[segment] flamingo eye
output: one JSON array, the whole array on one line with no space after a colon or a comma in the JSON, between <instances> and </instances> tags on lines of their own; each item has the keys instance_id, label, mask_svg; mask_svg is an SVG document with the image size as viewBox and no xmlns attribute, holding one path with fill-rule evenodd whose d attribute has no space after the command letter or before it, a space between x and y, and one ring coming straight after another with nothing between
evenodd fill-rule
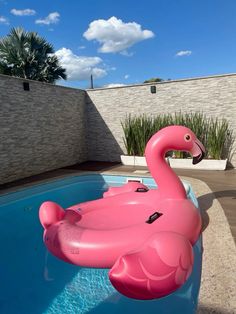
<instances>
[{"instance_id":1,"label":"flamingo eye","mask_svg":"<svg viewBox=\"0 0 236 314\"><path fill-rule=\"evenodd\" d=\"M191 140L191 136L188 134L186 134L184 138L185 140L185 141L189 142Z\"/></svg>"}]
</instances>

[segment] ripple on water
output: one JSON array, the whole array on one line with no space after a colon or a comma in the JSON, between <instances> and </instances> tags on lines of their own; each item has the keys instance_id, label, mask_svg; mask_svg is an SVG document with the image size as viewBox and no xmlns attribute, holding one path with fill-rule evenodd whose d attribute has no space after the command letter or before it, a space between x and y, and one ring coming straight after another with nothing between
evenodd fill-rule
<instances>
[{"instance_id":1,"label":"ripple on water","mask_svg":"<svg viewBox=\"0 0 236 314\"><path fill-rule=\"evenodd\" d=\"M97 269L81 268L75 277L66 285L61 293L55 297L50 305L47 310L44 314L55 314L74 313L78 314L85 313L95 307L106 299L117 293L116 291L110 283L108 277L108 269Z\"/></svg>"}]
</instances>

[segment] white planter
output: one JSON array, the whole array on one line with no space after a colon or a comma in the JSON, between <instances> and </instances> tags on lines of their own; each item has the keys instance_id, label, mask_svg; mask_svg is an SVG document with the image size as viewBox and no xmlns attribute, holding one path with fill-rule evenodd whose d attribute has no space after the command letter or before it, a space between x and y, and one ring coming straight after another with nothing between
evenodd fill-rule
<instances>
[{"instance_id":1,"label":"white planter","mask_svg":"<svg viewBox=\"0 0 236 314\"><path fill-rule=\"evenodd\" d=\"M227 163L227 159L223 160L204 159L199 163L195 165L192 164L192 159L188 159L168 158L171 167L173 168L180 169L188 169L209 170L225 170L226 168ZM121 161L123 165L136 166L147 166L145 157L135 156L131 156L121 155Z\"/></svg>"},{"instance_id":2,"label":"white planter","mask_svg":"<svg viewBox=\"0 0 236 314\"><path fill-rule=\"evenodd\" d=\"M139 156L133 156L121 155L121 161L123 165L136 166L147 166L145 157Z\"/></svg>"},{"instance_id":3,"label":"white planter","mask_svg":"<svg viewBox=\"0 0 236 314\"><path fill-rule=\"evenodd\" d=\"M172 168L189 169L208 170L225 170L226 168L227 163L227 159L223 160L204 159L199 163L195 165L192 164L192 159L182 159L170 158L170 165Z\"/></svg>"}]
</instances>

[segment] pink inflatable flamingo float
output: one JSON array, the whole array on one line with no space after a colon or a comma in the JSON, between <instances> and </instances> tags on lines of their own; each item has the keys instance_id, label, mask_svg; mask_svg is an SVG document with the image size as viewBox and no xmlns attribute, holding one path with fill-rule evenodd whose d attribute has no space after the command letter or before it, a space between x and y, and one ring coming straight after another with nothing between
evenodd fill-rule
<instances>
[{"instance_id":1,"label":"pink inflatable flamingo float","mask_svg":"<svg viewBox=\"0 0 236 314\"><path fill-rule=\"evenodd\" d=\"M60 259L81 266L101 268L110 268L109 275L110 281L117 290L128 297L138 299L151 299L163 297L171 293L183 285L188 278L192 270L193 260L193 251L192 247L199 237L201 226L201 216L191 201L187 199L185 190L180 180L165 161L165 153L170 150L178 150L190 152L193 156L193 163L195 164L201 161L204 155L204 148L192 131L185 127L179 126L169 126L156 133L149 141L146 147L145 154L149 169L158 186L157 190L150 190L142 184L135 182L130 182L120 188L111 188L105 193L104 198L79 204L64 210L57 204L49 201L42 204L40 208L39 217L44 229L44 241L49 251Z\"/></svg>"}]
</instances>

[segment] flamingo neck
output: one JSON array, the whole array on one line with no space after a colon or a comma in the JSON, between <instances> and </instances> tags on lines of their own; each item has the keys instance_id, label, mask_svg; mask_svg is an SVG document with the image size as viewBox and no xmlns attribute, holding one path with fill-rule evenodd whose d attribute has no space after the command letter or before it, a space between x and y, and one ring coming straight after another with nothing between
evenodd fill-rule
<instances>
[{"instance_id":1,"label":"flamingo neck","mask_svg":"<svg viewBox=\"0 0 236 314\"><path fill-rule=\"evenodd\" d=\"M179 178L176 174L170 167L167 163L165 159L165 154L167 150L158 148L155 148L159 145L156 145L156 147L149 149L147 149L146 154L146 158L147 164L152 176L156 183L162 199L186 199L186 193L184 187Z\"/></svg>"}]
</instances>

